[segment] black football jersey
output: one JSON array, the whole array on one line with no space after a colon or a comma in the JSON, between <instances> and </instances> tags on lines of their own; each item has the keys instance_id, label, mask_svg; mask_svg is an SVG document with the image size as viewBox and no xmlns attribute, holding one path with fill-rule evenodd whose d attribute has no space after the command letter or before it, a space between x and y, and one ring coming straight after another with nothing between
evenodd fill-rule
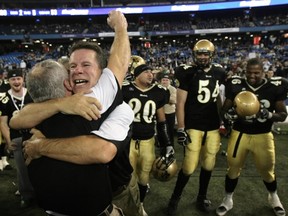
<instances>
[{"instance_id":1,"label":"black football jersey","mask_svg":"<svg viewBox=\"0 0 288 216\"><path fill-rule=\"evenodd\" d=\"M14 97L10 94L7 92L3 92L5 93L0 93L0 107L1 115L4 116L8 116L8 123L12 117L14 113L23 108L23 106L29 103L32 103L33 101L28 92L25 94L24 101L20 98L16 97ZM15 129L10 128L10 138L13 139L22 136L18 130L13 130Z\"/></svg>"},{"instance_id":2,"label":"black football jersey","mask_svg":"<svg viewBox=\"0 0 288 216\"><path fill-rule=\"evenodd\" d=\"M275 104L277 101L286 100L287 96L288 83L286 78L280 77L273 77L270 79L264 79L262 84L260 86L256 87L249 85L245 78L237 77L233 77L228 80L226 86L225 91L225 95L227 99L234 101L235 96L240 92L245 90L253 92L255 94L262 105L272 113L275 109ZM273 123L271 120L256 119L252 120L240 121L236 121L233 126L234 129L245 133L251 134L266 133L270 131Z\"/></svg>"},{"instance_id":3,"label":"black football jersey","mask_svg":"<svg viewBox=\"0 0 288 216\"><path fill-rule=\"evenodd\" d=\"M205 131L209 130L213 130L219 128L220 123L217 105L217 98L220 92L219 88L220 84L224 83L226 78L226 73L222 66L218 64L212 64L210 70L206 72L202 69L194 65L192 66L182 65L175 69L176 84L178 88L184 90L188 92L187 99L185 105L185 129L195 129Z\"/></svg>"},{"instance_id":4,"label":"black football jersey","mask_svg":"<svg viewBox=\"0 0 288 216\"><path fill-rule=\"evenodd\" d=\"M156 84L152 84L150 88L142 90L136 86L132 81L128 83L124 83L122 87L123 94L123 98L126 103L128 103L134 112L134 117L132 131L132 139L138 139L142 140L149 139L154 136L155 132L155 127L156 111L167 103L167 93L165 88L160 85Z\"/></svg>"},{"instance_id":5,"label":"black football jersey","mask_svg":"<svg viewBox=\"0 0 288 216\"><path fill-rule=\"evenodd\" d=\"M11 88L8 80L6 79L2 80L0 80L0 92L6 92Z\"/></svg>"}]
</instances>

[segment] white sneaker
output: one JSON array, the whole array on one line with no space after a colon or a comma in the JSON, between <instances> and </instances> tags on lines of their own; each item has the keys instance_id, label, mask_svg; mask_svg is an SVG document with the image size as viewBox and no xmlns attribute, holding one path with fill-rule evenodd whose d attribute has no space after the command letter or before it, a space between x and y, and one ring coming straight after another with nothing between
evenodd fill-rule
<instances>
[{"instance_id":1,"label":"white sneaker","mask_svg":"<svg viewBox=\"0 0 288 216\"><path fill-rule=\"evenodd\" d=\"M286 214L285 210L283 206L284 205L282 205L277 193L268 193L268 202L273 209L276 216L285 216Z\"/></svg>"},{"instance_id":2,"label":"white sneaker","mask_svg":"<svg viewBox=\"0 0 288 216\"><path fill-rule=\"evenodd\" d=\"M141 204L142 212L142 216L148 216L148 215L145 210L142 202Z\"/></svg>"},{"instance_id":3,"label":"white sneaker","mask_svg":"<svg viewBox=\"0 0 288 216\"><path fill-rule=\"evenodd\" d=\"M146 195L150 190L150 184L148 182L147 186Z\"/></svg>"},{"instance_id":4,"label":"white sneaker","mask_svg":"<svg viewBox=\"0 0 288 216\"><path fill-rule=\"evenodd\" d=\"M3 171L3 163L1 159L0 162L0 171Z\"/></svg>"},{"instance_id":5,"label":"white sneaker","mask_svg":"<svg viewBox=\"0 0 288 216\"><path fill-rule=\"evenodd\" d=\"M20 193L18 189L15 193L15 196L20 196Z\"/></svg>"},{"instance_id":6,"label":"white sneaker","mask_svg":"<svg viewBox=\"0 0 288 216\"><path fill-rule=\"evenodd\" d=\"M230 210L233 208L233 202L232 195L226 195L223 199L222 203L220 205L216 210L216 214L219 216L223 216L224 215Z\"/></svg>"}]
</instances>

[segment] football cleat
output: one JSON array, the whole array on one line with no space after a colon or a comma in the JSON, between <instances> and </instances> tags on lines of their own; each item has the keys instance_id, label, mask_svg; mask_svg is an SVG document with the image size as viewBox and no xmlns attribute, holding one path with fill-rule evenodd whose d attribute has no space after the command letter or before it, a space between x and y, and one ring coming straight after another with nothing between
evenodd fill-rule
<instances>
[{"instance_id":1,"label":"football cleat","mask_svg":"<svg viewBox=\"0 0 288 216\"><path fill-rule=\"evenodd\" d=\"M233 201L232 196L228 196L226 195L223 200L219 207L216 210L216 214L219 216L221 216L226 215L227 212L233 208Z\"/></svg>"},{"instance_id":2,"label":"football cleat","mask_svg":"<svg viewBox=\"0 0 288 216\"><path fill-rule=\"evenodd\" d=\"M198 197L196 203L196 205L197 209L203 212L209 212L211 211L211 207L212 205L211 201L205 198Z\"/></svg>"},{"instance_id":3,"label":"football cleat","mask_svg":"<svg viewBox=\"0 0 288 216\"><path fill-rule=\"evenodd\" d=\"M142 215L144 216L148 216L148 215L145 210L143 204L144 203L141 203Z\"/></svg>"},{"instance_id":4,"label":"football cleat","mask_svg":"<svg viewBox=\"0 0 288 216\"><path fill-rule=\"evenodd\" d=\"M173 194L171 198L170 198L168 206L166 210L166 215L169 216L175 216L176 214L177 209L178 205L179 202L181 197L175 196Z\"/></svg>"},{"instance_id":5,"label":"football cleat","mask_svg":"<svg viewBox=\"0 0 288 216\"><path fill-rule=\"evenodd\" d=\"M274 212L276 216L285 216L286 214L285 210L283 206L280 201L279 197L278 197L277 193L269 193L268 196L268 202L273 209Z\"/></svg>"}]
</instances>

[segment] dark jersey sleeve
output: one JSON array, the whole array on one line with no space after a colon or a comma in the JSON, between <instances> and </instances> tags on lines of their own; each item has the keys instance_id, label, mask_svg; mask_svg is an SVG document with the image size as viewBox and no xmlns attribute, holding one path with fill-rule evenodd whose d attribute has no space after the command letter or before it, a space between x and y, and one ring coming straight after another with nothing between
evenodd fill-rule
<instances>
[{"instance_id":1,"label":"dark jersey sleeve","mask_svg":"<svg viewBox=\"0 0 288 216\"><path fill-rule=\"evenodd\" d=\"M160 85L158 85L159 91L159 103L157 107L157 109L162 107L166 104L169 103L170 94L169 90L164 87Z\"/></svg>"},{"instance_id":2,"label":"dark jersey sleeve","mask_svg":"<svg viewBox=\"0 0 288 216\"><path fill-rule=\"evenodd\" d=\"M8 116L8 110L7 106L9 102L9 100L11 100L7 93L1 93L0 102L0 108L1 116Z\"/></svg>"},{"instance_id":3,"label":"dark jersey sleeve","mask_svg":"<svg viewBox=\"0 0 288 216\"><path fill-rule=\"evenodd\" d=\"M286 100L288 97L288 79L287 79L283 77L281 77L281 85L279 91L279 100Z\"/></svg>"},{"instance_id":4,"label":"dark jersey sleeve","mask_svg":"<svg viewBox=\"0 0 288 216\"><path fill-rule=\"evenodd\" d=\"M189 87L187 80L187 78L189 78L193 77L193 73L195 70L194 71L195 66L182 65L176 68L175 69L175 77L176 87L177 87L183 90L188 91Z\"/></svg>"}]
</instances>

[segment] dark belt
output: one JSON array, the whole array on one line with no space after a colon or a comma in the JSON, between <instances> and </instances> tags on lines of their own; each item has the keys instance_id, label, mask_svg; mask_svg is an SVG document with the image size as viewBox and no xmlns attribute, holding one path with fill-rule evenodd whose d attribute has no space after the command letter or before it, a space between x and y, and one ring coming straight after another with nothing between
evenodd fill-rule
<instances>
[{"instance_id":1,"label":"dark belt","mask_svg":"<svg viewBox=\"0 0 288 216\"><path fill-rule=\"evenodd\" d=\"M128 186L132 178L132 176L131 176L129 181L125 184L121 186L120 186L113 192L112 193L113 197L114 197L120 194L126 189L127 189Z\"/></svg>"},{"instance_id":2,"label":"dark belt","mask_svg":"<svg viewBox=\"0 0 288 216\"><path fill-rule=\"evenodd\" d=\"M102 212L98 215L96 216L108 216L112 213L113 209L113 205L111 204L109 205L108 206L103 212ZM54 216L60 214L56 212L51 213L47 213L46 211L47 216Z\"/></svg>"},{"instance_id":3,"label":"dark belt","mask_svg":"<svg viewBox=\"0 0 288 216\"><path fill-rule=\"evenodd\" d=\"M98 215L99 216L106 216L111 214L113 210L113 206L111 203L103 212Z\"/></svg>"},{"instance_id":4,"label":"dark belt","mask_svg":"<svg viewBox=\"0 0 288 216\"><path fill-rule=\"evenodd\" d=\"M121 185L123 186L118 187L116 191L114 191L112 195L113 195L113 197L117 196L123 192L127 187L129 184L128 182L126 185Z\"/></svg>"}]
</instances>

